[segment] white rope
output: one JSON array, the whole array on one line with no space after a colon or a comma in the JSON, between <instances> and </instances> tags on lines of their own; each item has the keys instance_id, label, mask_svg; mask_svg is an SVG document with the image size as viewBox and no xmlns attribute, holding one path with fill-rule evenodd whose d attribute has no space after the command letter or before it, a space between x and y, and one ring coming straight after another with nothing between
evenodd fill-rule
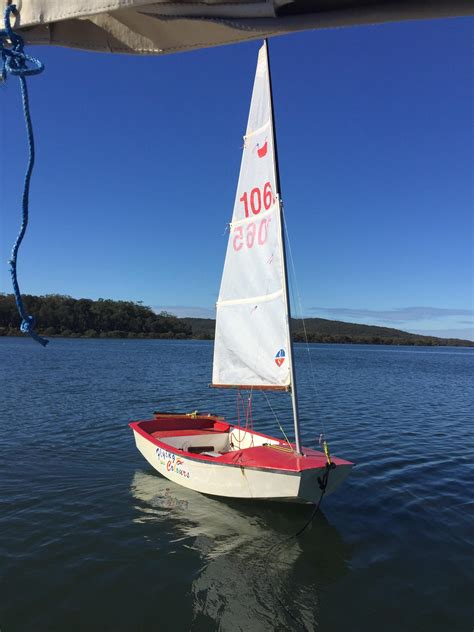
<instances>
[{"instance_id":1,"label":"white rope","mask_svg":"<svg viewBox=\"0 0 474 632\"><path fill-rule=\"evenodd\" d=\"M241 449L241 444L245 439L247 434L251 435L250 447L254 447L253 419L252 416L251 406L253 390L251 390L247 399L247 405L245 406L241 390L237 390L237 415L239 426L235 427L239 434L239 439L234 433L233 437L238 445L238 449ZM245 416L245 427L243 430L240 425L240 400L242 400L243 408L243 413Z\"/></svg>"}]
</instances>

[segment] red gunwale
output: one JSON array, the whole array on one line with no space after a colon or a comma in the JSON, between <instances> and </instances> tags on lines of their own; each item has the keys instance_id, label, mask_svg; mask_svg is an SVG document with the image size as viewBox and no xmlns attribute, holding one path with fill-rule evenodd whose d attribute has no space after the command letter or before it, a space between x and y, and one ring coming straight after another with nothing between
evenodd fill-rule
<instances>
[{"instance_id":1,"label":"red gunwale","mask_svg":"<svg viewBox=\"0 0 474 632\"><path fill-rule=\"evenodd\" d=\"M217 457L193 453L176 448L161 440L173 436L190 436L198 434L206 434L210 436L214 433L230 432L231 428L246 432L244 428L224 422L222 418L207 416L165 415L161 416L157 414L154 419L134 421L129 424L132 429L154 445L178 456L183 456L188 459L233 467L242 467L269 470L282 470L295 473L305 470L326 467L326 458L324 453L308 448L303 448L304 456L278 449L264 446L252 447L225 453ZM332 462L337 466L342 465L352 466L352 463L336 457L331 457ZM275 441L274 437L259 432L251 431L255 435ZM288 445L281 440L277 446L284 447Z\"/></svg>"}]
</instances>

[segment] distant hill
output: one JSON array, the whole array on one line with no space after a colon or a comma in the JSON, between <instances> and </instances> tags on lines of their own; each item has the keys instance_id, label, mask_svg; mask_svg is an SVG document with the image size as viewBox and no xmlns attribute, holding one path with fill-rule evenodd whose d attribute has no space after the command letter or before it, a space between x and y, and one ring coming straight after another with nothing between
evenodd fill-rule
<instances>
[{"instance_id":1,"label":"distant hill","mask_svg":"<svg viewBox=\"0 0 474 632\"><path fill-rule=\"evenodd\" d=\"M391 328L357 324L318 318L307 318L304 322L300 319L292 319L292 325L293 339L297 342L304 342L307 337L308 342L335 343L380 344L442 346L474 346L474 342L466 340L441 338L414 334ZM181 318L192 329L192 338L205 339L213 339L215 330L215 320L200 318Z\"/></svg>"},{"instance_id":2,"label":"distant hill","mask_svg":"<svg viewBox=\"0 0 474 632\"><path fill-rule=\"evenodd\" d=\"M57 295L36 296L24 295L23 299L27 312L36 316L37 329L40 334L49 337L56 336L82 338L129 338L214 339L215 320L202 318L179 318L167 312L156 313L149 307L130 301L113 301L109 299L76 299L69 296ZM474 346L474 342L457 339L448 339L412 334L395 329L314 318L308 318L304 323L298 319L291 320L294 341L336 343L415 345ZM23 335L19 332L20 320L13 295L0 294L0 336L14 336Z\"/></svg>"},{"instance_id":3,"label":"distant hill","mask_svg":"<svg viewBox=\"0 0 474 632\"><path fill-rule=\"evenodd\" d=\"M215 329L215 320L206 318L198 318L185 317L180 319L192 328L193 338L204 339L214 339Z\"/></svg>"}]
</instances>

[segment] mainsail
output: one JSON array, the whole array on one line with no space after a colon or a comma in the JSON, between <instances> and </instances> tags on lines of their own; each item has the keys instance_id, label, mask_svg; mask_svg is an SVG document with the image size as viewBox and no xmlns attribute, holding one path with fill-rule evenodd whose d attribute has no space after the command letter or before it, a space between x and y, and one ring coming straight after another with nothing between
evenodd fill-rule
<instances>
[{"instance_id":1,"label":"mainsail","mask_svg":"<svg viewBox=\"0 0 474 632\"><path fill-rule=\"evenodd\" d=\"M223 274L217 306L213 375L213 386L245 386L255 388L287 389L290 384L290 347L288 313L286 298L280 203L277 191L273 126L267 47L265 42L259 53L237 191L233 213Z\"/></svg>"}]
</instances>

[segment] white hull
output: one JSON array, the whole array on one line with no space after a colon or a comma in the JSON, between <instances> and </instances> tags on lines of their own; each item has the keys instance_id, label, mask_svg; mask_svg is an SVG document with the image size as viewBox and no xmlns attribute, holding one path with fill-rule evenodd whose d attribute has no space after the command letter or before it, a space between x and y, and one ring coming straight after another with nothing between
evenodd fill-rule
<instances>
[{"instance_id":1,"label":"white hull","mask_svg":"<svg viewBox=\"0 0 474 632\"><path fill-rule=\"evenodd\" d=\"M233 498L309 503L318 503L322 493L318 480L325 472L325 467L288 472L255 467L245 467L238 465L223 464L201 460L197 457L186 457L182 453L176 454L170 445L166 451L144 436L134 430L134 434L137 448L156 471L171 481L192 490L205 494ZM351 471L353 464L343 464L330 471L325 495L330 494L339 486Z\"/></svg>"}]
</instances>

